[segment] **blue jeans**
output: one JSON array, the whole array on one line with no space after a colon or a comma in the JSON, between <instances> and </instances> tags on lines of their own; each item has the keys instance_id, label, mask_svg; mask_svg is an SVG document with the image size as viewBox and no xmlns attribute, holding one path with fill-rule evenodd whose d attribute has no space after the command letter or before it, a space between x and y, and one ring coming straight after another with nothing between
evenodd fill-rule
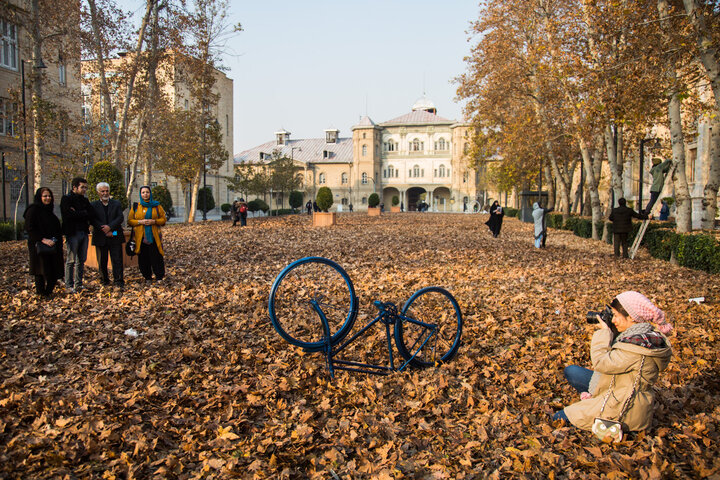
<instances>
[{"instance_id":1,"label":"blue jeans","mask_svg":"<svg viewBox=\"0 0 720 480\"><path fill-rule=\"evenodd\" d=\"M564 374L569 383L580 393L589 391L589 385L593 372L593 371L586 368L575 365L571 365L564 369ZM554 414L553 420L563 420L568 423L570 423L563 409Z\"/></svg>"},{"instance_id":2,"label":"blue jeans","mask_svg":"<svg viewBox=\"0 0 720 480\"><path fill-rule=\"evenodd\" d=\"M67 253L65 265L65 285L69 288L77 288L82 287L83 283L84 264L87 258L88 242L88 234L80 231L79 231L67 237Z\"/></svg>"}]
</instances>

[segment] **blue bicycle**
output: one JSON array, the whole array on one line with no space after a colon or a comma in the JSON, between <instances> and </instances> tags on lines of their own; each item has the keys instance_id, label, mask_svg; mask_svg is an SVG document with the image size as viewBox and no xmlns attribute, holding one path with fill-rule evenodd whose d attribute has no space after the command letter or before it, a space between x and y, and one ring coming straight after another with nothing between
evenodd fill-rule
<instances>
[{"instance_id":1,"label":"blue bicycle","mask_svg":"<svg viewBox=\"0 0 720 480\"><path fill-rule=\"evenodd\" d=\"M462 330L462 317L460 308L454 297L446 290L440 287L425 287L415 292L400 309L393 303L373 302L378 310L377 316L351 337L343 342L353 326L358 314L358 301L352 282L344 269L332 260L321 257L307 257L295 261L286 266L275 279L271 289L268 306L270 319L274 328L286 341L309 352L324 352L329 373L334 376L334 369L384 375L403 370L409 366L422 367L436 365L452 359L459 349ZM335 358L338 354L380 321L385 327L389 360L389 366L369 364ZM394 362L391 336L395 339L396 346L404 361L397 369ZM390 330L391 326L395 329L392 336Z\"/></svg>"}]
</instances>

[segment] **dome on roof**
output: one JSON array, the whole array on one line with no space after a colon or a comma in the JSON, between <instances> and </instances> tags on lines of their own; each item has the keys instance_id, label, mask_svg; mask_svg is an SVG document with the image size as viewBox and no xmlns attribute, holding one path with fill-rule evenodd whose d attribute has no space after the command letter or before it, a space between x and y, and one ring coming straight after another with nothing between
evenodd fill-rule
<instances>
[{"instance_id":1,"label":"dome on roof","mask_svg":"<svg viewBox=\"0 0 720 480\"><path fill-rule=\"evenodd\" d=\"M412 111L426 111L431 113L436 114L437 110L433 102L425 96L423 94L423 97L419 98L412 107Z\"/></svg>"}]
</instances>

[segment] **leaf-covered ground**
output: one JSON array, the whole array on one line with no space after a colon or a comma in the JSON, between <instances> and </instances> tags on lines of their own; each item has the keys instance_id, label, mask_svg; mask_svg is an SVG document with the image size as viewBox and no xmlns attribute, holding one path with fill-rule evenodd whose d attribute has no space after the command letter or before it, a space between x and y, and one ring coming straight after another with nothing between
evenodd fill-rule
<instances>
[{"instance_id":1,"label":"leaf-covered ground","mask_svg":"<svg viewBox=\"0 0 720 480\"><path fill-rule=\"evenodd\" d=\"M494 240L483 224L486 216L405 213L371 218L361 214L341 215L335 228L312 228L306 215L250 221L248 229L230 228L227 222L165 227L168 278L145 288L136 269L126 271L126 292L99 289L96 272L88 273L91 291L42 301L32 295L24 242L0 243L0 478L400 478L720 478L719 277L671 265L641 253L635 261L615 260L610 246L552 229L544 252L533 249L530 225L507 219L500 238ZM381 377L341 372L331 382L319 354L307 354L283 341L268 322L267 303L271 281L291 260L310 255L326 256L340 262L350 274L361 302L361 316L354 330L373 312L372 299L403 303L418 287L442 285L456 296L464 312L463 342L458 357L444 366ZM549 414L578 398L561 376L566 364L589 365L589 339L593 329L585 324L585 312L598 308L625 289L640 290L656 302L676 325L673 362L657 383L658 401L653 427L615 447L599 443L587 432L550 424ZM379 330L351 353L361 357L381 351L384 334ZM704 295L709 302L698 305L687 299ZM134 328L138 337L124 334Z\"/></svg>"}]
</instances>

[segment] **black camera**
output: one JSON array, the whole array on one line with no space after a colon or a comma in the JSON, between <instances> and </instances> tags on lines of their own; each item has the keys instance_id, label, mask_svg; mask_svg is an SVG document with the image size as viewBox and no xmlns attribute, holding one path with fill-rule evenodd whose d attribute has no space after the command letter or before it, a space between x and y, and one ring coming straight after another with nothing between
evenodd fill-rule
<instances>
[{"instance_id":1,"label":"black camera","mask_svg":"<svg viewBox=\"0 0 720 480\"><path fill-rule=\"evenodd\" d=\"M594 324L599 323L597 316L609 327L616 337L618 333L616 328L612 321L614 315L610 307L606 306L603 311L599 312L593 311L589 311L586 317L587 323Z\"/></svg>"}]
</instances>

